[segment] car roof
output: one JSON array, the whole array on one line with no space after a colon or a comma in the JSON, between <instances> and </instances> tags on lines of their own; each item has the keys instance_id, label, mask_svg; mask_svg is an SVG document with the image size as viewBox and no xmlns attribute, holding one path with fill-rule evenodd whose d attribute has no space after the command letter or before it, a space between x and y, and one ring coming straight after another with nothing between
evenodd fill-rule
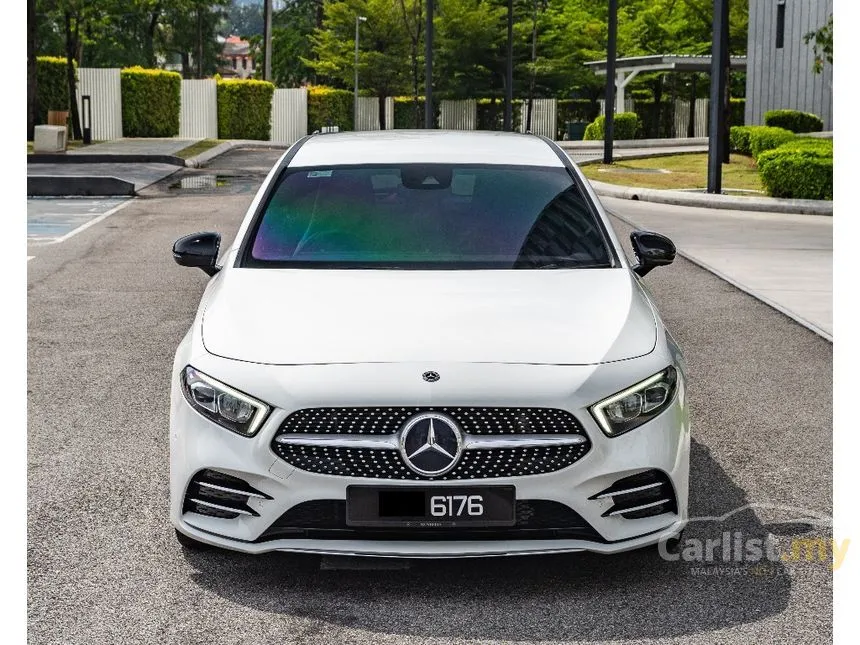
<instances>
[{"instance_id":1,"label":"car roof","mask_svg":"<svg viewBox=\"0 0 860 645\"><path fill-rule=\"evenodd\" d=\"M413 163L480 164L564 167L561 159L547 141L537 136L505 132L434 130L389 130L379 131L331 133L313 135L304 142L289 162L289 167L317 167L322 166Z\"/></svg>"}]
</instances>

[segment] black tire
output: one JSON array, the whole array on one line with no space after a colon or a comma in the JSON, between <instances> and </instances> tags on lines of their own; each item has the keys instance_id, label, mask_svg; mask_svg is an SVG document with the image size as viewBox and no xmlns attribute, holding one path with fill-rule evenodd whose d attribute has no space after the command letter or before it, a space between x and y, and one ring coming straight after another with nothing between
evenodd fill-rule
<instances>
[{"instance_id":1,"label":"black tire","mask_svg":"<svg viewBox=\"0 0 860 645\"><path fill-rule=\"evenodd\" d=\"M176 538L182 547L194 551L207 551L215 549L216 547L199 541L188 536L176 529L175 530Z\"/></svg>"}]
</instances>

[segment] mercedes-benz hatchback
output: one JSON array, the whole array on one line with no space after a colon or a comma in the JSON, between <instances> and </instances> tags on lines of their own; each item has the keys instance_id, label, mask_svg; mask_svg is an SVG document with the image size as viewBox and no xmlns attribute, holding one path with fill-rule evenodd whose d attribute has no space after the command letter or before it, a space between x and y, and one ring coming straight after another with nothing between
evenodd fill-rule
<instances>
[{"instance_id":1,"label":"mercedes-benz hatchback","mask_svg":"<svg viewBox=\"0 0 860 645\"><path fill-rule=\"evenodd\" d=\"M672 262L676 249L666 237L642 231L630 235L637 263L630 265L607 217L585 178L555 143L537 136L484 132L400 131L314 135L296 142L269 173L248 210L234 241L219 254L220 235L200 232L177 240L172 253L180 265L200 267L211 276L192 326L177 350L171 376L171 519L183 546L216 546L252 553L287 551L378 556L431 557L500 555L587 550L608 553L640 547L678 536L687 519L690 432L682 357L639 279L654 267Z\"/></svg>"}]
</instances>

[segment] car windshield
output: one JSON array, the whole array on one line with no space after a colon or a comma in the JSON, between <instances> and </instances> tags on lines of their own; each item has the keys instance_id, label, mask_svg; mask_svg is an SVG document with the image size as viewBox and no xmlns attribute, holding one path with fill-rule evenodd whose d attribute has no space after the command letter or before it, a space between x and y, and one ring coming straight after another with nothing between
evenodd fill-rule
<instances>
[{"instance_id":1,"label":"car windshield","mask_svg":"<svg viewBox=\"0 0 860 645\"><path fill-rule=\"evenodd\" d=\"M288 169L278 180L248 243L243 266L325 268L480 269L599 268L613 266L602 228L585 197L564 168L484 165L399 165Z\"/></svg>"}]
</instances>

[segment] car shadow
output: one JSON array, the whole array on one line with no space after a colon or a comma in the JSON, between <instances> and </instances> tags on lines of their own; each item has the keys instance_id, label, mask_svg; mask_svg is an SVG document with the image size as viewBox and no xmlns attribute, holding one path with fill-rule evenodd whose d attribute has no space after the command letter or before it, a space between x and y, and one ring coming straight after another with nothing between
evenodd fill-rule
<instances>
[{"instance_id":1,"label":"car shadow","mask_svg":"<svg viewBox=\"0 0 860 645\"><path fill-rule=\"evenodd\" d=\"M336 626L418 637L453 637L499 641L569 640L574 641L676 638L761 620L784 611L788 603L791 581L782 562L768 562L766 566L740 563L665 561L655 547L611 556L582 553L560 555L458 560L417 560L404 570L320 570L318 557L277 553L254 557L228 552L183 552L194 569L193 580L205 589L253 610L310 618ZM765 537L770 532L750 509L740 510L749 503L743 490L735 485L702 444L693 442L691 453L691 517L731 515L717 522L692 522L684 538L718 538L726 531L741 531L744 537ZM803 523L781 525L783 534L808 530ZM710 567L711 573L703 573L697 567Z\"/></svg>"}]
</instances>

